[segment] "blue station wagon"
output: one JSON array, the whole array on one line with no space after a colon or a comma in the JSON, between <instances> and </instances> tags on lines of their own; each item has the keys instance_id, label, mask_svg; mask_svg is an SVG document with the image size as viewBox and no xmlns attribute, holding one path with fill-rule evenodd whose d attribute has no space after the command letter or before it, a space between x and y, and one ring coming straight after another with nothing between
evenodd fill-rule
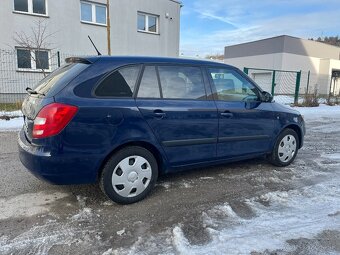
<instances>
[{"instance_id":1,"label":"blue station wagon","mask_svg":"<svg viewBox=\"0 0 340 255\"><path fill-rule=\"evenodd\" d=\"M66 64L49 75L33 88L27 88L28 94L23 103L24 125L18 138L20 159L24 166L37 176L54 184L81 184L98 182L104 193L115 202L125 204L136 202L144 198L154 186L160 174L176 172L185 169L212 165L264 156L276 166L288 166L294 159L298 151L302 146L305 132L304 120L299 112L274 102L272 96L264 91L247 76L236 68L225 64L207 61L170 58L140 57L111 57L97 56L82 58L68 58Z\"/></svg>"}]
</instances>

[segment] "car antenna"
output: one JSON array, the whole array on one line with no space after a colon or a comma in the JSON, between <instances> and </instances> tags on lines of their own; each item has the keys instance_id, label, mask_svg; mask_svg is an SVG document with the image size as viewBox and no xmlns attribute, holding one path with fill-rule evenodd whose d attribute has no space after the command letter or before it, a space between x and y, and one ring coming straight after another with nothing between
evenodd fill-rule
<instances>
[{"instance_id":1,"label":"car antenna","mask_svg":"<svg viewBox=\"0 0 340 255\"><path fill-rule=\"evenodd\" d=\"M97 48L89 35L88 36L88 37L95 49L99 57L100 56L102 55Z\"/></svg>"}]
</instances>

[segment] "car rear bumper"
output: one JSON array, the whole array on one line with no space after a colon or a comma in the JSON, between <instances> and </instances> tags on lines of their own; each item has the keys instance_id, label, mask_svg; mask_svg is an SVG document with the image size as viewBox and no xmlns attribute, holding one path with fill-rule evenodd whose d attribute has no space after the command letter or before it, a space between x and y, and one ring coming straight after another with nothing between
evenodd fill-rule
<instances>
[{"instance_id":1,"label":"car rear bumper","mask_svg":"<svg viewBox=\"0 0 340 255\"><path fill-rule=\"evenodd\" d=\"M81 184L92 183L96 182L99 160L96 158L90 156L84 157L78 155L72 154L54 152L48 148L41 146L32 145L27 139L22 128L18 137L19 157L21 162L32 174L39 178L50 183L60 185Z\"/></svg>"}]
</instances>

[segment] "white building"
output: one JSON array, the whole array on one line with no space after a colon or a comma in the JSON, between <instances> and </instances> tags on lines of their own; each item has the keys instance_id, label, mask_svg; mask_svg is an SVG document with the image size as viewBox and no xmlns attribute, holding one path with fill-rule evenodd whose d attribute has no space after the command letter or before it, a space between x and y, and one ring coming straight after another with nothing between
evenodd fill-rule
<instances>
[{"instance_id":1,"label":"white building","mask_svg":"<svg viewBox=\"0 0 340 255\"><path fill-rule=\"evenodd\" d=\"M335 94L339 94L340 90L340 79L332 78L332 74L336 71L340 71L340 47L332 46L324 43L283 35L276 37L235 45L225 47L225 53L224 62L236 66L242 70L244 67L253 68L279 70L302 71L301 84L300 91L303 93L308 83L313 89L316 85L320 94L328 94L330 90ZM258 71L248 74L265 89L270 91L270 85L273 78L271 72L256 70ZM289 79L294 80L293 77L289 77L288 74L280 79ZM310 73L308 81L308 71Z\"/></svg>"},{"instance_id":2,"label":"white building","mask_svg":"<svg viewBox=\"0 0 340 255\"><path fill-rule=\"evenodd\" d=\"M75 55L96 55L95 51L87 36L91 37L99 50L103 54L108 54L107 25L107 14L109 10L111 27L110 31L111 49L112 55L134 55L157 56L168 56L175 57L179 55L180 17L181 2L175 0L109 0L110 7L107 11L107 0L95 0L91 1L81 0L1 0L0 5L0 103L6 97L19 93L25 93L24 88L42 78L42 72L51 72L58 64L56 52L60 53L62 62L64 57ZM46 29L45 35L46 39L39 51L34 46L30 49L17 42L18 36L28 37L30 39L34 38L33 30L38 28L37 23L42 23L41 27Z\"/></svg>"}]
</instances>

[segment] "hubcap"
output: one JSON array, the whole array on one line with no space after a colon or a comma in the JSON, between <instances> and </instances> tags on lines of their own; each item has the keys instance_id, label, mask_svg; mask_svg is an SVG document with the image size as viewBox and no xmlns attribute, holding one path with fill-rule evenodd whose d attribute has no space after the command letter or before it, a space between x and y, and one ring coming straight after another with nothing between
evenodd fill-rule
<instances>
[{"instance_id":1,"label":"hubcap","mask_svg":"<svg viewBox=\"0 0 340 255\"><path fill-rule=\"evenodd\" d=\"M123 197L133 197L137 196L143 192L148 186L151 180L152 170L150 164L144 157L138 156L130 156L125 158L121 161L118 164L115 168L112 175L112 184L114 189L116 193Z\"/></svg>"},{"instance_id":2,"label":"hubcap","mask_svg":"<svg viewBox=\"0 0 340 255\"><path fill-rule=\"evenodd\" d=\"M278 154L280 161L285 163L290 161L294 156L296 152L297 148L297 145L295 137L291 135L286 135L280 142L278 149Z\"/></svg>"}]
</instances>

